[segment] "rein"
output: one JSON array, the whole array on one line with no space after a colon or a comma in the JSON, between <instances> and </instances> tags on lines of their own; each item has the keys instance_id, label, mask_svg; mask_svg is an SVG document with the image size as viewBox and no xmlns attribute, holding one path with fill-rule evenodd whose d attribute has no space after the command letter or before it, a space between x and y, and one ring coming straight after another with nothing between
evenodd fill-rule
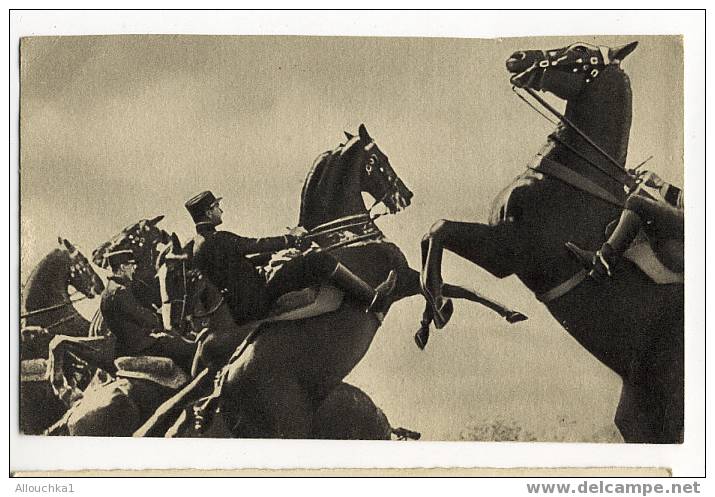
<instances>
[{"instance_id":1,"label":"rein","mask_svg":"<svg viewBox=\"0 0 715 497\"><path fill-rule=\"evenodd\" d=\"M560 140L556 139L556 141L575 153L589 164L608 177L617 183L626 187L631 191L637 187L637 183L634 178L625 172L624 167L570 120L552 106L532 89L527 87L523 89L546 109L559 119L564 125L570 128L588 143L595 150L620 170L624 171L623 174L615 174L587 158L571 146ZM513 92L543 116L544 114L539 111L532 105L521 95L517 91L515 86L511 86ZM547 118L551 123L551 120Z\"/></svg>"},{"instance_id":2,"label":"rein","mask_svg":"<svg viewBox=\"0 0 715 497\"><path fill-rule=\"evenodd\" d=\"M60 309L73 304L74 303L79 302L88 298L88 297L83 295L82 297L73 300L70 298L78 292L69 295L70 300L62 303L47 307L31 311L20 315L21 319L45 313L54 310Z\"/></svg>"}]
</instances>

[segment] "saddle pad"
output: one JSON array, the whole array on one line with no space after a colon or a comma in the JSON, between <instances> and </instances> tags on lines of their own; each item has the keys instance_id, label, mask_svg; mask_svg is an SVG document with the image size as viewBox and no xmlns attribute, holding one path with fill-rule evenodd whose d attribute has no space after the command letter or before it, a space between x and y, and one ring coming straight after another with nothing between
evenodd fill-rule
<instances>
[{"instance_id":1,"label":"saddle pad","mask_svg":"<svg viewBox=\"0 0 715 497\"><path fill-rule=\"evenodd\" d=\"M339 309L342 304L344 296L342 291L332 286L327 285L323 285L315 289L311 289L315 296L308 304L298 308L281 312L281 310L274 311L266 318L259 320L248 322L240 326L241 332L247 335L251 334L264 324L280 321L289 321L306 319L330 313ZM295 298L305 298L309 293ZM304 290L292 293L302 294Z\"/></svg>"},{"instance_id":2,"label":"saddle pad","mask_svg":"<svg viewBox=\"0 0 715 497\"><path fill-rule=\"evenodd\" d=\"M320 287L314 288L310 288L287 294L280 297L271 312L268 318L262 322L273 321L296 320L305 319L336 311L342 304L344 295L342 291L330 285L321 285Z\"/></svg>"},{"instance_id":3,"label":"saddle pad","mask_svg":"<svg viewBox=\"0 0 715 497\"><path fill-rule=\"evenodd\" d=\"M47 373L47 359L38 359L21 360L21 382L39 382L48 380Z\"/></svg>"},{"instance_id":4,"label":"saddle pad","mask_svg":"<svg viewBox=\"0 0 715 497\"><path fill-rule=\"evenodd\" d=\"M684 273L677 273L670 270L659 260L646 237L641 234L631 246L624 254L625 258L631 261L635 264L656 284L680 284L684 283Z\"/></svg>"}]
</instances>

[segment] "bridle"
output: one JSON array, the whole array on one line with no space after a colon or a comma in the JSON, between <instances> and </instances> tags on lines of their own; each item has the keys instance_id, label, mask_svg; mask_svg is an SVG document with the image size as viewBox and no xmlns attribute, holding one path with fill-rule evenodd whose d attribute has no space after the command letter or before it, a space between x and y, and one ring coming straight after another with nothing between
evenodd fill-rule
<instances>
[{"instance_id":1,"label":"bridle","mask_svg":"<svg viewBox=\"0 0 715 497\"><path fill-rule=\"evenodd\" d=\"M378 218L389 213L381 213L371 214L374 208L395 193L399 177L394 173L391 178L387 178L387 186L383 195L374 201L368 209L363 213L350 215L335 219L312 228L304 238L308 240L312 240L332 235L336 236L339 240L326 245L322 245L314 251L325 252L332 251L345 246L367 241L378 241L384 238L383 234L374 222ZM356 229L361 228L359 234L340 240L340 234ZM370 176L375 165L371 164L368 159L362 166L363 170Z\"/></svg>"}]
</instances>

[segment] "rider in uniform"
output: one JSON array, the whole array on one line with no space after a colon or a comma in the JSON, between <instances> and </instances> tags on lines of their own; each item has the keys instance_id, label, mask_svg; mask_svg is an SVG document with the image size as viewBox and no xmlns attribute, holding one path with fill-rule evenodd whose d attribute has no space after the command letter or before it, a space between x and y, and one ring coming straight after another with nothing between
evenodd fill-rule
<instances>
[{"instance_id":1,"label":"rider in uniform","mask_svg":"<svg viewBox=\"0 0 715 497\"><path fill-rule=\"evenodd\" d=\"M386 280L375 289L326 252L309 251L286 262L268 281L246 256L250 254L272 252L289 248L303 249L304 243L296 229L289 235L257 239L242 237L227 231L217 231L216 227L222 223L222 210L219 205L220 198L216 198L211 191L203 191L189 200L184 204L195 223L197 234L194 240L192 263L193 267L202 271L214 285L221 289L225 289L227 301L235 321L240 323L264 317L277 298L286 293L319 284L324 281L330 282L365 304L368 312L385 312L391 303L389 298L396 285L396 274L393 270Z\"/></svg>"},{"instance_id":2,"label":"rider in uniform","mask_svg":"<svg viewBox=\"0 0 715 497\"><path fill-rule=\"evenodd\" d=\"M195 350L193 343L179 336L165 332L158 315L141 305L137 300L133 291L133 280L137 265L132 250L117 250L106 255L113 273L108 279L108 283L101 297L100 309L107 325L116 338L116 356L159 356L171 358L174 362L185 370L189 370Z\"/></svg>"},{"instance_id":3,"label":"rider in uniform","mask_svg":"<svg viewBox=\"0 0 715 497\"><path fill-rule=\"evenodd\" d=\"M644 177L637 189L627 197L620 219L607 241L595 252L582 249L570 242L565 243L567 248L589 271L589 276L598 281L603 281L612 276L612 270L619 262L624 252L628 249L643 227L651 238L656 256L670 270L679 273L684 271L683 241L684 237L684 210L682 190L664 181L653 172L644 172ZM656 190L650 195L644 195L645 186Z\"/></svg>"}]
</instances>

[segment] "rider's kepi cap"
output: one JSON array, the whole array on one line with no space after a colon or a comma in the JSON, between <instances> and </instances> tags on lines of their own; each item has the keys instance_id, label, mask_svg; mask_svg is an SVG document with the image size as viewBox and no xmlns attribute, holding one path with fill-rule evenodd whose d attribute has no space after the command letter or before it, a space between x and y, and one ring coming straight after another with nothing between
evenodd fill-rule
<instances>
[{"instance_id":1,"label":"rider's kepi cap","mask_svg":"<svg viewBox=\"0 0 715 497\"><path fill-rule=\"evenodd\" d=\"M211 191L203 191L185 202L185 206L195 223L202 220L206 211L220 201L222 197L215 197Z\"/></svg>"},{"instance_id":2,"label":"rider's kepi cap","mask_svg":"<svg viewBox=\"0 0 715 497\"><path fill-rule=\"evenodd\" d=\"M123 264L136 263L135 257L133 251L128 249L124 249L122 250L117 250L109 253L105 256L110 265L113 269L118 269L122 263Z\"/></svg>"}]
</instances>

